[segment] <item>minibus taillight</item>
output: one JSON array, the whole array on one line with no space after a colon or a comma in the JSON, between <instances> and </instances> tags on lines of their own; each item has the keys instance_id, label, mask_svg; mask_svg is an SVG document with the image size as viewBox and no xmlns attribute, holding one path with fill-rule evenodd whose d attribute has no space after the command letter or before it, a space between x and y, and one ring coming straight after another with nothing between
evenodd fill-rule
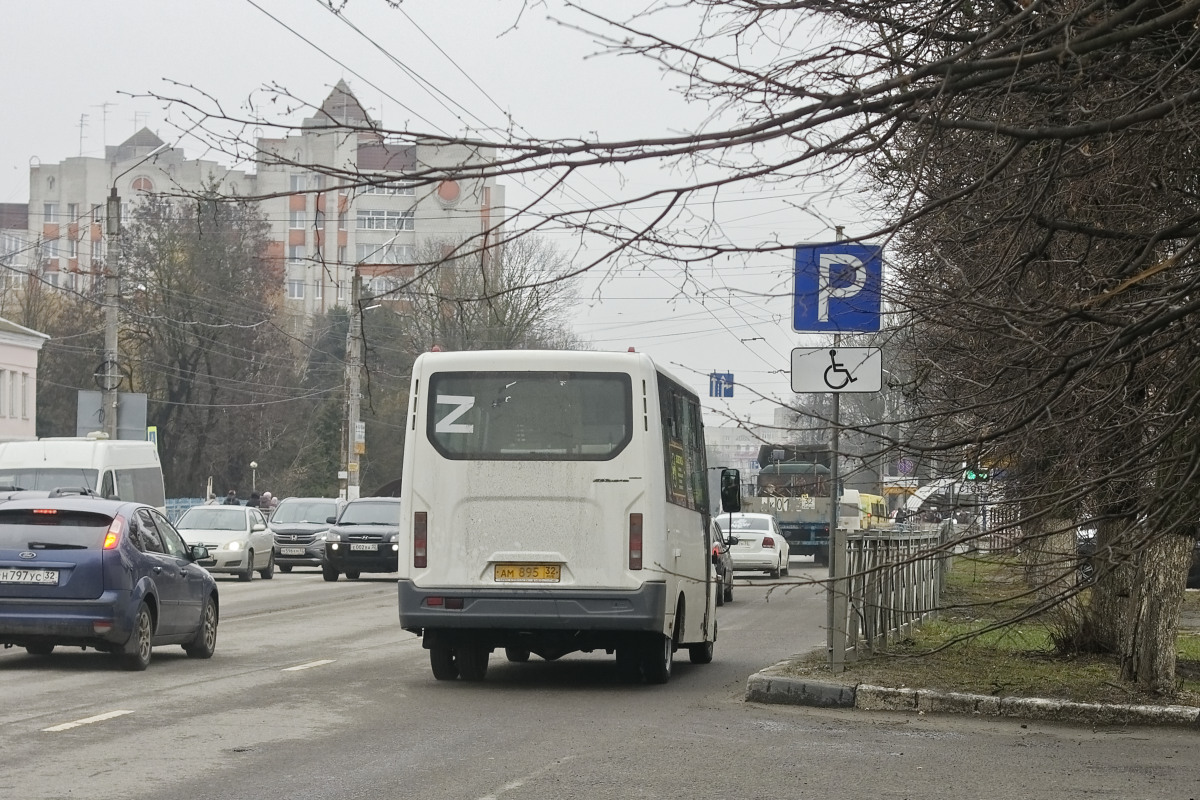
<instances>
[{"instance_id":1,"label":"minibus taillight","mask_svg":"<svg viewBox=\"0 0 1200 800\"><path fill-rule=\"evenodd\" d=\"M641 570L643 566L643 517L641 513L631 513L629 517L629 570Z\"/></svg>"},{"instance_id":2,"label":"minibus taillight","mask_svg":"<svg viewBox=\"0 0 1200 800\"><path fill-rule=\"evenodd\" d=\"M772 536L768 535L763 537L761 544L762 548L770 549L774 549L776 545L775 541Z\"/></svg>"},{"instance_id":3,"label":"minibus taillight","mask_svg":"<svg viewBox=\"0 0 1200 800\"><path fill-rule=\"evenodd\" d=\"M118 515L112 521L106 533L103 545L103 550L110 550L114 549L118 546L120 539L120 535L123 529L125 521L123 517Z\"/></svg>"},{"instance_id":4,"label":"minibus taillight","mask_svg":"<svg viewBox=\"0 0 1200 800\"><path fill-rule=\"evenodd\" d=\"M421 568L427 567L427 512L414 512L413 531L413 559L414 567Z\"/></svg>"}]
</instances>

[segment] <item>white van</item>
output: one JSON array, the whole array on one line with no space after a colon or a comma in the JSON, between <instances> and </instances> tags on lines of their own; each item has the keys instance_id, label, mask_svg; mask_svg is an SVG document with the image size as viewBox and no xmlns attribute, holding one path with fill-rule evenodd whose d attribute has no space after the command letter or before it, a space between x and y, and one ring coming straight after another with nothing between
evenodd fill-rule
<instances>
[{"instance_id":1,"label":"white van","mask_svg":"<svg viewBox=\"0 0 1200 800\"><path fill-rule=\"evenodd\" d=\"M86 437L53 437L30 441L16 441L0 443L0 489L15 490L87 489L107 498L139 502L154 506L165 513L165 495L162 471L156 446L153 442L128 440L109 440L102 434L92 434Z\"/></svg>"},{"instance_id":2,"label":"white van","mask_svg":"<svg viewBox=\"0 0 1200 800\"><path fill-rule=\"evenodd\" d=\"M662 684L670 678L675 649L686 648L693 663L711 662L717 631L715 604L720 589L712 562L707 471L701 409L697 396L641 353L517 351L427 352L413 366L403 467L398 597L401 626L422 636L435 679L483 680L491 651L502 647L510 661L523 662L533 653L549 661L575 651L613 653L624 676Z\"/></svg>"}]
</instances>

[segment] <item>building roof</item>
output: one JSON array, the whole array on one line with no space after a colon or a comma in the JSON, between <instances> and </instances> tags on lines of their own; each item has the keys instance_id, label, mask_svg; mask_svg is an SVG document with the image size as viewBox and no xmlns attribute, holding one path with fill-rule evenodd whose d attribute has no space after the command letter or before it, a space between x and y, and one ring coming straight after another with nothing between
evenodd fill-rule
<instances>
[{"instance_id":1,"label":"building roof","mask_svg":"<svg viewBox=\"0 0 1200 800\"><path fill-rule=\"evenodd\" d=\"M110 161L119 162L145 155L155 149L164 145L163 141L148 128L144 127L118 146L106 146L106 156Z\"/></svg>"},{"instance_id":2,"label":"building roof","mask_svg":"<svg viewBox=\"0 0 1200 800\"><path fill-rule=\"evenodd\" d=\"M360 127L374 127L375 123L354 95L344 80L339 80L314 117L304 120L303 127L335 127L341 125Z\"/></svg>"},{"instance_id":3,"label":"building roof","mask_svg":"<svg viewBox=\"0 0 1200 800\"><path fill-rule=\"evenodd\" d=\"M50 336L25 327L4 318L0 318L0 334L14 335L20 337L29 337L35 339L34 346L40 348L43 341L48 340Z\"/></svg>"}]
</instances>

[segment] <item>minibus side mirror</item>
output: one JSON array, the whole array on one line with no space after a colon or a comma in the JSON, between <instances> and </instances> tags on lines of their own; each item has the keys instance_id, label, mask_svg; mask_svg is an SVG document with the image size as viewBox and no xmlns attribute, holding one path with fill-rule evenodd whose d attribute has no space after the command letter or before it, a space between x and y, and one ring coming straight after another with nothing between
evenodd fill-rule
<instances>
[{"instance_id":1,"label":"minibus side mirror","mask_svg":"<svg viewBox=\"0 0 1200 800\"><path fill-rule=\"evenodd\" d=\"M721 469L720 480L720 494L722 511L728 513L741 511L741 497L740 470L731 468Z\"/></svg>"}]
</instances>

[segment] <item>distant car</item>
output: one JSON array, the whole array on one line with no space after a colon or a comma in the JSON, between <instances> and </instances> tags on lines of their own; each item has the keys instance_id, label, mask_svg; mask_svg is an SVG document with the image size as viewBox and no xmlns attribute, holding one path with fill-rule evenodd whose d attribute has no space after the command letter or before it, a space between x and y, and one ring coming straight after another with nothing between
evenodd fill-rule
<instances>
[{"instance_id":1,"label":"distant car","mask_svg":"<svg viewBox=\"0 0 1200 800\"><path fill-rule=\"evenodd\" d=\"M790 554L789 544L783 536L774 517L769 514L748 513L720 514L714 519L724 532L737 538L738 543L729 549L735 571L766 571L773 579L789 573L788 565Z\"/></svg>"},{"instance_id":2,"label":"distant car","mask_svg":"<svg viewBox=\"0 0 1200 800\"><path fill-rule=\"evenodd\" d=\"M714 520L713 524L711 553L713 562L716 567L717 577L720 590L716 599L716 605L720 606L733 600L733 575L734 569L730 552L730 547L739 541L736 536L727 538L722 529Z\"/></svg>"},{"instance_id":3,"label":"distant car","mask_svg":"<svg viewBox=\"0 0 1200 800\"><path fill-rule=\"evenodd\" d=\"M330 525L328 518L338 515L341 503L335 498L290 497L282 500L271 514L268 525L273 535L274 560L281 571L287 573L295 566L322 567L326 535Z\"/></svg>"},{"instance_id":4,"label":"distant car","mask_svg":"<svg viewBox=\"0 0 1200 800\"><path fill-rule=\"evenodd\" d=\"M393 497L367 497L348 501L326 536L322 573L326 581L336 581L342 572L351 579L358 579L363 572L396 572L398 568L400 499Z\"/></svg>"},{"instance_id":5,"label":"distant car","mask_svg":"<svg viewBox=\"0 0 1200 800\"><path fill-rule=\"evenodd\" d=\"M264 580L273 578L275 566L273 551L273 537L267 526L266 518L258 508L242 506L201 505L188 508L175 524L186 543L202 545L208 549L210 557L198 563L212 573L233 573L242 581L252 581L256 570Z\"/></svg>"},{"instance_id":6,"label":"distant car","mask_svg":"<svg viewBox=\"0 0 1200 800\"><path fill-rule=\"evenodd\" d=\"M146 670L154 646L179 644L191 658L210 658L215 651L219 609L218 589L212 576L196 563L210 555L203 546L188 546L164 515L147 504L77 497L16 499L0 504L0 645L24 647L30 655L49 656L56 646L89 647L112 653L127 670Z\"/></svg>"}]
</instances>

